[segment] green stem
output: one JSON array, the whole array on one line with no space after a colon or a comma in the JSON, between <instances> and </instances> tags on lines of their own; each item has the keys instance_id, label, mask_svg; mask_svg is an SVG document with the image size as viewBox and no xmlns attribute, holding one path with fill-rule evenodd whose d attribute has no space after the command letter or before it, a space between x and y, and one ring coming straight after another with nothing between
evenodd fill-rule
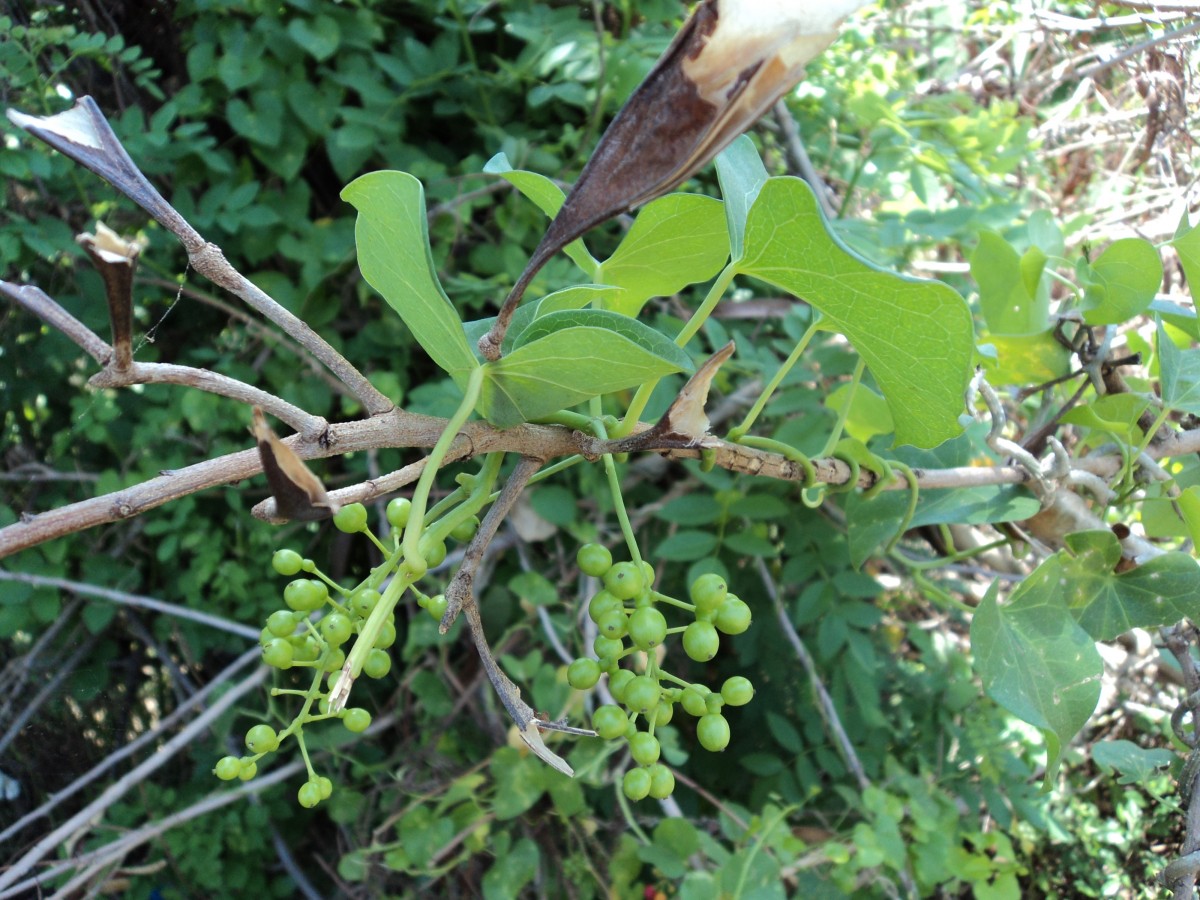
<instances>
[{"instance_id":1,"label":"green stem","mask_svg":"<svg viewBox=\"0 0 1200 900\"><path fill-rule=\"evenodd\" d=\"M735 442L750 431L752 426L777 388L797 362L817 332L820 328L822 316L817 312L813 320L791 353L762 392L740 425L730 431L728 440Z\"/></svg>"},{"instance_id":2,"label":"green stem","mask_svg":"<svg viewBox=\"0 0 1200 900\"><path fill-rule=\"evenodd\" d=\"M824 456L830 455L841 438L853 400L853 396L859 385L865 369L865 360L860 357L857 363L852 376L850 393L841 407L834 427L827 439L825 446L819 455Z\"/></svg>"},{"instance_id":3,"label":"green stem","mask_svg":"<svg viewBox=\"0 0 1200 900\"><path fill-rule=\"evenodd\" d=\"M483 365L472 370L460 406L449 420L441 435L431 451L411 499L412 504L409 521L402 542L402 546L406 567L423 575L426 568L425 562L417 547L422 533L429 494L442 463L459 432L470 416L476 405L481 391L485 370Z\"/></svg>"},{"instance_id":4,"label":"green stem","mask_svg":"<svg viewBox=\"0 0 1200 900\"><path fill-rule=\"evenodd\" d=\"M735 264L731 262L716 278L704 300L681 330L675 339L677 346L684 347L691 340L707 320L712 311L721 300L737 272ZM613 437L618 438L629 435L637 424L659 380L655 379L641 385L633 398L622 422L613 432Z\"/></svg>"},{"instance_id":5,"label":"green stem","mask_svg":"<svg viewBox=\"0 0 1200 900\"><path fill-rule=\"evenodd\" d=\"M624 502L615 462L611 454L603 454L602 458L616 514L633 562L640 568L642 564L642 560ZM590 401L595 415L594 426L600 439L606 441L607 435L605 427L599 416L599 398L594 398Z\"/></svg>"}]
</instances>

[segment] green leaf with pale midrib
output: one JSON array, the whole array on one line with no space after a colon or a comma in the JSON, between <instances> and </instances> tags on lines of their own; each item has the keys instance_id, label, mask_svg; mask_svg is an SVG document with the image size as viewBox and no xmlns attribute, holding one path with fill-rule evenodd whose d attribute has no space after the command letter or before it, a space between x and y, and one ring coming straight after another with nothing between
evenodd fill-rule
<instances>
[{"instance_id":1,"label":"green leaf with pale midrib","mask_svg":"<svg viewBox=\"0 0 1200 900\"><path fill-rule=\"evenodd\" d=\"M851 253L828 231L810 188L797 178L771 178L762 188L746 223L746 256L737 266L738 270L776 285L809 302L825 315L827 323L848 337L865 360L889 404L896 422L896 442L930 447L962 432L958 422L973 355L974 331L967 303L950 287L938 282L909 278L877 268Z\"/></svg>"},{"instance_id":2,"label":"green leaf with pale midrib","mask_svg":"<svg viewBox=\"0 0 1200 900\"><path fill-rule=\"evenodd\" d=\"M355 233L360 270L368 283L397 311L416 339L437 365L449 374L458 385L464 386L470 373L479 363L468 345L460 319L438 281L429 244L423 188L419 180L407 173L396 171L379 171L362 176L345 187L340 196L358 210Z\"/></svg>"}]
</instances>

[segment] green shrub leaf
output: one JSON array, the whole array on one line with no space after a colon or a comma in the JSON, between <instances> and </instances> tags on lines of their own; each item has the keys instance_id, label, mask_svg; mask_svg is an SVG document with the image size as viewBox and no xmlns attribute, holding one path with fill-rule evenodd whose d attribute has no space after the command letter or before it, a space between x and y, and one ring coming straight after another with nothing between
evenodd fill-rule
<instances>
[{"instance_id":1,"label":"green shrub leaf","mask_svg":"<svg viewBox=\"0 0 1200 900\"><path fill-rule=\"evenodd\" d=\"M1113 242L1087 269L1089 279L1083 305L1084 320L1091 325L1117 324L1143 313L1154 299L1162 281L1163 271L1160 256L1152 244L1142 238L1128 238Z\"/></svg>"},{"instance_id":2,"label":"green shrub leaf","mask_svg":"<svg viewBox=\"0 0 1200 900\"><path fill-rule=\"evenodd\" d=\"M462 387L478 362L468 343L458 315L442 289L435 270L429 245L423 187L413 175L396 171L381 171L362 176L343 189L341 196L358 210L355 234L360 268L366 281L395 309L428 355Z\"/></svg>"},{"instance_id":3,"label":"green shrub leaf","mask_svg":"<svg viewBox=\"0 0 1200 900\"><path fill-rule=\"evenodd\" d=\"M909 278L878 269L850 252L828 231L813 194L803 181L793 178L772 178L764 185L750 213L746 235L746 256L737 269L776 285L804 299L823 312L831 326L845 334L866 361L891 408L896 425L896 441L928 448L961 433L959 419L974 350L974 330L966 303L951 287L937 282Z\"/></svg>"}]
</instances>

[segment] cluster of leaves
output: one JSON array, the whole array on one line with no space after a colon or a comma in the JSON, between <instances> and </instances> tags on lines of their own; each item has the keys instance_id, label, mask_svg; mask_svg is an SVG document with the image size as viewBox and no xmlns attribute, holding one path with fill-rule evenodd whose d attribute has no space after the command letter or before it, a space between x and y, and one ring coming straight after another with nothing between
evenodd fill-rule
<instances>
[{"instance_id":1,"label":"cluster of leaves","mask_svg":"<svg viewBox=\"0 0 1200 900\"><path fill-rule=\"evenodd\" d=\"M541 416L599 395L662 379L642 400L645 418L661 413L694 363L670 338L681 332L677 306L647 302L717 277L715 297L734 279L805 295L834 331L849 335L870 371L807 308L765 309L749 290L699 329L697 342L713 349L737 339L739 351L717 378L724 392L754 378L767 383L811 329L803 362L784 373L755 430L812 455L839 431L876 452L893 437L932 446L955 432L972 324L951 289L912 284L909 288L846 252L840 241L881 265L913 258L931 245L979 243L972 269L993 383L1023 385L1064 375L1071 354L1053 339L1064 277L1085 325L1121 322L1147 309L1161 317L1132 349L1155 353L1168 408L1193 413L1195 320L1159 302L1146 241L1109 247L1093 259L1071 257L1048 215L1026 218L1004 176L1032 168L1030 131L1013 98L982 104L967 91L921 92L917 82L940 72L883 54L867 31L836 44L826 66L793 105L819 168L843 190L845 210L873 207L874 216L821 228L813 194L797 181L771 178L745 142L719 170L724 201L674 194L642 210L630 228L575 246L569 258L592 285L546 293L580 278L564 261L549 265L497 365L480 361L472 349L490 322L459 323L508 283L563 196L538 172L571 172L597 124L637 82L670 34L675 3L610 4L601 9L606 35L571 7L423 1L389 13L383 6L193 2L176 6L183 83L162 97L158 69L171 62L78 29L64 9L0 33L0 64L17 94L4 99L32 112L61 106L60 84L88 90L116 106L116 86L132 83L139 100L114 119L136 160L158 175L183 213L271 293L333 341L387 393L413 411L448 415L475 369L487 369L477 410L498 425ZM574 781L513 748L494 749L493 714L454 715L466 663L454 630L444 638L421 608L398 615L392 669L357 702L396 715L398 738L385 747L343 733L308 738L310 754L322 754L340 787L323 804L322 828L340 828L354 847L337 872L371 890L447 879L505 897L558 878L587 896L672 886L694 898L914 879L921 891L1100 891L1098 859L1133 834L1163 829L1140 784L1162 781L1140 748L1105 757L1132 781L1107 795L1042 795L1039 735L978 699L962 644L961 588L891 554L888 560L943 606L885 586L875 560L901 524L941 530L1025 519L1037 502L1012 487L921 496L909 519L903 493L841 501L850 537L806 505L723 472L688 466L686 488L652 468L635 469L625 492L659 566L655 589L679 597L702 573L717 573L763 624L781 615L814 652L811 674L782 628L754 627L705 665L680 657L676 675L713 692L745 673L757 689L756 702L740 708L720 767L702 754L688 718L654 728L662 759L717 802L677 790L680 817L649 825L615 791L621 742L582 741L571 752ZM57 387L79 379L76 349L6 311L13 337L0 358L6 443L19 463L51 461L88 479L31 481L5 498L6 519L146 479L160 470L246 446L243 423L232 421L222 400L160 388L70 395ZM1181 553L1117 576L1111 536L1082 534L1045 562L1002 606L992 592L975 618L972 640L992 696L1051 735L1055 756L1095 708L1096 641L1189 612ZM293 527L281 536L251 523L242 489L195 497L118 528L29 551L5 565L169 598L243 621L268 619L275 590L260 590L266 561L279 541L328 562L330 581L348 585L376 559L332 528ZM593 700L571 690L568 662L591 656L574 547L613 539L603 475L584 466L533 488L528 501L537 520L521 556L501 562L480 602L502 665L541 709L579 713ZM118 223L141 222L56 156L0 147L12 201L0 212L0 254L6 271L43 285L89 325L102 329L102 293L95 277L74 268L70 236L101 212ZM157 335L138 358L205 365L261 385L317 414L357 411L276 347L280 336L243 328L227 311L192 301L162 318L171 303L181 260L150 233L160 281L139 286L139 322ZM141 686L139 672L101 663L124 656L156 666L138 646L147 631L168 657L205 673L241 647L193 623L141 623L91 600L78 621L98 639L51 720L64 732L82 728L70 710L77 697L172 701L166 684ZM253 808L169 833L175 880L206 887L214 845L243 853ZM239 752L245 720L231 716L169 783L147 787L164 808L183 806L208 790L212 759ZM1133 395L1089 402L1070 413L1082 440L1138 446L1152 434ZM4 585L0 634L22 650L63 612L58 590ZM1191 469L1176 474L1178 501L1163 484L1140 508L1152 536L1178 541L1196 533ZM827 685L866 775L877 787L863 790L810 702L813 674ZM911 466L964 465L990 454L977 430L930 450L895 454ZM359 261L402 325L351 272L354 226L339 189L363 170L400 167L413 175L367 175L346 189L359 212ZM272 815L296 849L334 839L309 820ZM402 456L341 460L326 475L333 482L396 466ZM861 306L895 297L890 320L864 330ZM559 356L571 357L571 372L534 384L526 376ZM36 749L20 744L13 774L64 768L39 766ZM925 354L919 367L896 366L889 344ZM930 20L934 57L955 34ZM1197 257L1185 227L1174 244L1186 264ZM599 342L610 342L604 365L579 365ZM1009 3L986 6L980 21L1014 15ZM246 889L286 894L251 871ZM773 170L783 152L772 135L762 142ZM1055 592L1058 577L1075 577L1079 595ZM490 188L506 179L533 203ZM111 751L117 730L83 752ZM1123 834L1098 809L1118 808ZM120 808L117 824L136 823L136 810ZM35 183L61 205L43 208Z\"/></svg>"}]
</instances>

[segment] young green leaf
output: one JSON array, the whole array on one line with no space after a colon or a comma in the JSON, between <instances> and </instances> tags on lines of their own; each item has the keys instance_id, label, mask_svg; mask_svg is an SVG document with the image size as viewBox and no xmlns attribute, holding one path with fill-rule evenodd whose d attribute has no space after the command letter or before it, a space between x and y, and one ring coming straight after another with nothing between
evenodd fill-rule
<instances>
[{"instance_id":1,"label":"young green leaf","mask_svg":"<svg viewBox=\"0 0 1200 900\"><path fill-rule=\"evenodd\" d=\"M505 153L501 152L492 157L483 168L483 172L503 177L552 220L556 216L565 198L564 192L549 178L535 172L513 169ZM588 251L581 238L573 241L563 248L565 253L590 277L594 278L599 263Z\"/></svg>"},{"instance_id":2,"label":"young green leaf","mask_svg":"<svg viewBox=\"0 0 1200 900\"><path fill-rule=\"evenodd\" d=\"M1009 601L1002 606L997 603L998 582L994 582L977 609L971 627L971 645L975 655L975 667L989 696L1016 716L1046 732L1048 752L1046 781L1051 779L1061 761L1062 749L1093 714L1100 696L1103 663L1090 635L1073 620L1063 599L1060 583L1064 575L1057 555L1045 560L1013 593Z\"/></svg>"},{"instance_id":3,"label":"young green leaf","mask_svg":"<svg viewBox=\"0 0 1200 900\"><path fill-rule=\"evenodd\" d=\"M715 199L699 195L676 193L655 200L644 207L612 256L601 264L593 276L595 281L622 287L622 295L610 302L610 308L629 316L635 316L650 297L671 295L689 284L706 281L722 269L729 255L729 235L722 204Z\"/></svg>"},{"instance_id":4,"label":"young green leaf","mask_svg":"<svg viewBox=\"0 0 1200 900\"><path fill-rule=\"evenodd\" d=\"M845 334L868 364L892 411L896 426L896 441L929 448L961 432L958 419L974 353L974 331L967 303L951 287L938 282L909 278L880 269L851 253L829 232L810 188L797 178L772 178L764 185L750 213L746 233L746 254L737 270L776 285L804 299L823 312L829 325Z\"/></svg>"},{"instance_id":5,"label":"young green leaf","mask_svg":"<svg viewBox=\"0 0 1200 900\"><path fill-rule=\"evenodd\" d=\"M979 287L981 309L989 334L1019 336L1040 334L1049 328L1049 291L1042 283L1041 277L1047 257L1042 251L1032 247L1023 257L1000 235L986 230L980 234L980 241L970 259L971 274Z\"/></svg>"},{"instance_id":6,"label":"young green leaf","mask_svg":"<svg viewBox=\"0 0 1200 900\"><path fill-rule=\"evenodd\" d=\"M503 352L509 352L525 329L537 318L556 311L581 309L591 307L602 309L614 298L621 293L621 289L606 285L577 285L547 295L538 301L523 305L515 312L502 345ZM479 340L492 326L495 321L494 316L465 323L464 328L469 344L474 348Z\"/></svg>"},{"instance_id":7,"label":"young green leaf","mask_svg":"<svg viewBox=\"0 0 1200 900\"><path fill-rule=\"evenodd\" d=\"M1162 400L1165 406L1183 412L1200 414L1200 349L1179 349L1171 338L1161 319L1157 319L1157 343L1160 371Z\"/></svg>"},{"instance_id":8,"label":"young green leaf","mask_svg":"<svg viewBox=\"0 0 1200 900\"><path fill-rule=\"evenodd\" d=\"M1090 265L1083 306L1084 320L1091 325L1118 324L1144 312L1153 300L1162 282L1163 270L1160 256L1152 244L1142 238L1126 238L1114 242Z\"/></svg>"},{"instance_id":9,"label":"young green leaf","mask_svg":"<svg viewBox=\"0 0 1200 900\"><path fill-rule=\"evenodd\" d=\"M360 268L365 279L398 313L428 355L461 386L465 384L471 370L479 364L467 341L459 316L442 289L436 274L429 245L423 187L416 178L404 172L381 171L364 175L347 185L340 196L358 210L355 233Z\"/></svg>"},{"instance_id":10,"label":"young green leaf","mask_svg":"<svg viewBox=\"0 0 1200 900\"><path fill-rule=\"evenodd\" d=\"M650 380L692 368L690 359L670 340L637 320L612 312L595 310L554 312L537 320L522 336L522 343L498 360L487 365L478 411L494 425L505 428L568 408L599 395L630 388Z\"/></svg>"},{"instance_id":11,"label":"young green leaf","mask_svg":"<svg viewBox=\"0 0 1200 900\"><path fill-rule=\"evenodd\" d=\"M743 134L717 157L715 163L728 227L731 257L735 262L741 259L744 251L744 239L747 217L763 185L768 180L768 174L751 139Z\"/></svg>"}]
</instances>

